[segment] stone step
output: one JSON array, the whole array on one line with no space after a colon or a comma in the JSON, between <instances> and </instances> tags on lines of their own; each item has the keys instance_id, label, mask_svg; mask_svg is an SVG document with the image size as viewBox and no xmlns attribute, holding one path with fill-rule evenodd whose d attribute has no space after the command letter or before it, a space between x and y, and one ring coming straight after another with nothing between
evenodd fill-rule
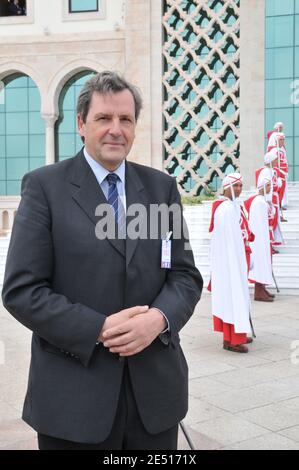
<instances>
[{"instance_id":1,"label":"stone step","mask_svg":"<svg viewBox=\"0 0 299 470\"><path fill-rule=\"evenodd\" d=\"M291 245L290 244L286 245L280 246L276 248L279 252L281 254L298 254L299 252L299 246L295 244ZM274 255L277 256L279 255ZM298 269L299 271L299 266Z\"/></svg>"}]
</instances>

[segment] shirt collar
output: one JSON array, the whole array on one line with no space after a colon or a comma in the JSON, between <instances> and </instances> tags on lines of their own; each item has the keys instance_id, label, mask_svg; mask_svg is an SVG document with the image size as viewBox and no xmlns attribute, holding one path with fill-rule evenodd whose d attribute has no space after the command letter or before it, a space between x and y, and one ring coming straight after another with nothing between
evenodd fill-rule
<instances>
[{"instance_id":1,"label":"shirt collar","mask_svg":"<svg viewBox=\"0 0 299 470\"><path fill-rule=\"evenodd\" d=\"M83 151L85 157L87 161L94 173L100 185L104 181L106 177L110 172L103 166L93 158L89 155L85 147L84 147ZM119 167L112 173L117 174L123 184L125 184L125 160L123 160Z\"/></svg>"}]
</instances>

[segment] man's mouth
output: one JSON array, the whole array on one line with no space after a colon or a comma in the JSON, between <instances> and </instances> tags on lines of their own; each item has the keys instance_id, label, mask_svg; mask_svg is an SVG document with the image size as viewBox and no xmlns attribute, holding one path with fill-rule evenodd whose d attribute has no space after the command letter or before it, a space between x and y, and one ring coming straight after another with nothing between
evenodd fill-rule
<instances>
[{"instance_id":1,"label":"man's mouth","mask_svg":"<svg viewBox=\"0 0 299 470\"><path fill-rule=\"evenodd\" d=\"M104 142L105 145L116 146L122 146L125 144L118 142Z\"/></svg>"}]
</instances>

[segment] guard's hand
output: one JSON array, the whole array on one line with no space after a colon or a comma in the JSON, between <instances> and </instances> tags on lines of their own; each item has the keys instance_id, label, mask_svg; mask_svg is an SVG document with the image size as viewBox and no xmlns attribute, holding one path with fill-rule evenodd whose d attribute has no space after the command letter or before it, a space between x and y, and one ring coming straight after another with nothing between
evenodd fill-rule
<instances>
[{"instance_id":1,"label":"guard's hand","mask_svg":"<svg viewBox=\"0 0 299 470\"><path fill-rule=\"evenodd\" d=\"M114 314L109 315L106 319L104 323L98 339L99 342L103 342L103 335L105 331L117 326L123 323L137 315L142 314L148 311L149 310L149 306L145 305L147 306L137 306L122 310Z\"/></svg>"},{"instance_id":2,"label":"guard's hand","mask_svg":"<svg viewBox=\"0 0 299 470\"><path fill-rule=\"evenodd\" d=\"M151 308L145 313L137 314L131 317L125 322L106 330L103 334L103 345L108 348L111 353L117 353L121 356L131 356L140 352L152 343L161 332L166 328L167 324L165 317L156 308Z\"/></svg>"}]
</instances>

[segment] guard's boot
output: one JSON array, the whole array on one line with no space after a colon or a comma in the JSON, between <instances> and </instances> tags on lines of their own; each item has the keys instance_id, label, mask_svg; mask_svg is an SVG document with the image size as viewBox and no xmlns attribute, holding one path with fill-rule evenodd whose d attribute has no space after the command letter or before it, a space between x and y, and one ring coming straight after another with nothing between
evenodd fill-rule
<instances>
[{"instance_id":1,"label":"guard's boot","mask_svg":"<svg viewBox=\"0 0 299 470\"><path fill-rule=\"evenodd\" d=\"M244 353L248 353L248 347L243 344L235 345L229 344L229 345L226 349L233 352Z\"/></svg>"},{"instance_id":2,"label":"guard's boot","mask_svg":"<svg viewBox=\"0 0 299 470\"><path fill-rule=\"evenodd\" d=\"M268 296L274 299L275 298L275 294L273 294L266 289L264 285L264 290Z\"/></svg>"},{"instance_id":3,"label":"guard's boot","mask_svg":"<svg viewBox=\"0 0 299 470\"><path fill-rule=\"evenodd\" d=\"M269 302L273 302L273 298L271 297L266 293L263 285L259 283L255 283L254 298L254 300L259 301Z\"/></svg>"}]
</instances>

